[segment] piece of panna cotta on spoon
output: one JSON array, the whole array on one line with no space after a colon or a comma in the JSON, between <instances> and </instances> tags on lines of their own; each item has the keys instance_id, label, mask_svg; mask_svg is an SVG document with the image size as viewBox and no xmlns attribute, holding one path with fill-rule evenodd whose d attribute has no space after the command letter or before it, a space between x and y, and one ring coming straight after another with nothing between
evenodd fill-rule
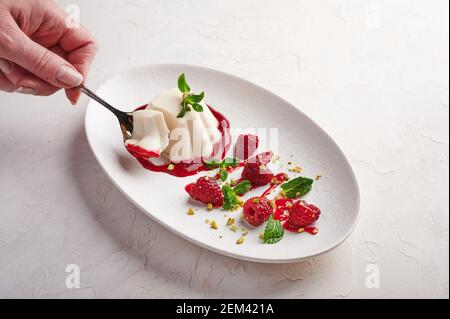
<instances>
[{"instance_id":1,"label":"piece of panna cotta on spoon","mask_svg":"<svg viewBox=\"0 0 450 319\"><path fill-rule=\"evenodd\" d=\"M157 95L148 105L145 109L133 112L134 131L131 138L125 142L128 149L134 156L147 159L161 157L173 163L186 162L211 156L217 143L221 142L222 136L218 121L209 108L203 101L204 94L196 95L180 91L184 88L179 85L179 89L175 88L164 91Z\"/></svg>"}]
</instances>

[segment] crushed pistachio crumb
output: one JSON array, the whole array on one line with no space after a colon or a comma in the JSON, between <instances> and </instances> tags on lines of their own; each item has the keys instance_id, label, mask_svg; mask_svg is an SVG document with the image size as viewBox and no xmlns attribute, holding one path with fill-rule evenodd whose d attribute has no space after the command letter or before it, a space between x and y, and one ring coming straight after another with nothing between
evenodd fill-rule
<instances>
[{"instance_id":1,"label":"crushed pistachio crumb","mask_svg":"<svg viewBox=\"0 0 450 319\"><path fill-rule=\"evenodd\" d=\"M213 210L214 207L212 203L208 203L207 206L207 210L209 211Z\"/></svg>"},{"instance_id":2,"label":"crushed pistachio crumb","mask_svg":"<svg viewBox=\"0 0 450 319\"><path fill-rule=\"evenodd\" d=\"M187 215L191 216L195 214L195 210L193 208L189 208L187 212Z\"/></svg>"},{"instance_id":3,"label":"crushed pistachio crumb","mask_svg":"<svg viewBox=\"0 0 450 319\"><path fill-rule=\"evenodd\" d=\"M237 185L236 181L234 179L230 179L229 183L230 187L233 187Z\"/></svg>"},{"instance_id":4,"label":"crushed pistachio crumb","mask_svg":"<svg viewBox=\"0 0 450 319\"><path fill-rule=\"evenodd\" d=\"M249 230L246 228L244 227L240 230L242 230L242 236L244 236L248 234Z\"/></svg>"},{"instance_id":5,"label":"crushed pistachio crumb","mask_svg":"<svg viewBox=\"0 0 450 319\"><path fill-rule=\"evenodd\" d=\"M236 244L238 244L239 245L244 243L244 237L240 236L242 237L238 238L238 241L237 239Z\"/></svg>"},{"instance_id":6,"label":"crushed pistachio crumb","mask_svg":"<svg viewBox=\"0 0 450 319\"><path fill-rule=\"evenodd\" d=\"M291 161L287 161L289 162L286 164L291 165L292 165L292 162Z\"/></svg>"},{"instance_id":7,"label":"crushed pistachio crumb","mask_svg":"<svg viewBox=\"0 0 450 319\"><path fill-rule=\"evenodd\" d=\"M231 231L236 232L238 228L234 223L232 226L231 224L230 230L233 230Z\"/></svg>"},{"instance_id":8,"label":"crushed pistachio crumb","mask_svg":"<svg viewBox=\"0 0 450 319\"><path fill-rule=\"evenodd\" d=\"M260 233L259 236L260 239L263 240L264 240L264 233Z\"/></svg>"},{"instance_id":9,"label":"crushed pistachio crumb","mask_svg":"<svg viewBox=\"0 0 450 319\"><path fill-rule=\"evenodd\" d=\"M218 226L215 220L212 220L210 223L211 228L216 230L217 228L218 230Z\"/></svg>"},{"instance_id":10,"label":"crushed pistachio crumb","mask_svg":"<svg viewBox=\"0 0 450 319\"><path fill-rule=\"evenodd\" d=\"M289 171L292 172L296 173L300 173L302 172L302 168L299 166L295 166L297 167L290 168Z\"/></svg>"},{"instance_id":11,"label":"crushed pistachio crumb","mask_svg":"<svg viewBox=\"0 0 450 319\"><path fill-rule=\"evenodd\" d=\"M259 199L258 198L254 198L253 201L253 203L258 204L259 203Z\"/></svg>"},{"instance_id":12,"label":"crushed pistachio crumb","mask_svg":"<svg viewBox=\"0 0 450 319\"><path fill-rule=\"evenodd\" d=\"M315 179L318 180L319 180L323 177L320 173L319 175L317 175Z\"/></svg>"},{"instance_id":13,"label":"crushed pistachio crumb","mask_svg":"<svg viewBox=\"0 0 450 319\"><path fill-rule=\"evenodd\" d=\"M205 219L205 223L207 224L211 221L209 219Z\"/></svg>"},{"instance_id":14,"label":"crushed pistachio crumb","mask_svg":"<svg viewBox=\"0 0 450 319\"><path fill-rule=\"evenodd\" d=\"M234 225L235 221L235 219L233 218L229 218L227 222L228 227L229 226Z\"/></svg>"},{"instance_id":15,"label":"crushed pistachio crumb","mask_svg":"<svg viewBox=\"0 0 450 319\"><path fill-rule=\"evenodd\" d=\"M275 208L275 204L274 201L270 200L272 201L269 201L270 206L273 208Z\"/></svg>"},{"instance_id":16,"label":"crushed pistachio crumb","mask_svg":"<svg viewBox=\"0 0 450 319\"><path fill-rule=\"evenodd\" d=\"M175 165L173 164L169 164L167 168L168 171L173 171L175 169Z\"/></svg>"}]
</instances>

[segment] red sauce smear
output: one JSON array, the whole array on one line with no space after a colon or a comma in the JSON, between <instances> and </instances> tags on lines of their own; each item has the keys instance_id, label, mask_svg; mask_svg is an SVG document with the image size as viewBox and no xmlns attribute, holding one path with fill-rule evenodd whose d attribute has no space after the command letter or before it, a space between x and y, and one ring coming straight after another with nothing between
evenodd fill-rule
<instances>
[{"instance_id":1,"label":"red sauce smear","mask_svg":"<svg viewBox=\"0 0 450 319\"><path fill-rule=\"evenodd\" d=\"M280 173L276 175L273 176L270 186L263 192L261 196L266 196L269 194L282 183L286 180L287 180L288 176L284 173Z\"/></svg>"},{"instance_id":2,"label":"red sauce smear","mask_svg":"<svg viewBox=\"0 0 450 319\"><path fill-rule=\"evenodd\" d=\"M153 163L148 160L149 151L142 152L139 147L134 148L129 146L128 144L127 149L140 163L146 169L156 172L163 172L178 177L184 177L191 176L205 170L204 161L208 159L196 158L191 161L187 162L173 163L174 165L173 169L169 171L168 167L170 163L159 165ZM220 141L214 145L213 153L210 158L215 158L219 157L223 160L231 145L230 122L225 116L208 105L208 106L212 113L219 123L218 128L222 136ZM134 110L136 111L145 109L148 105L144 105ZM155 157L153 152L149 153ZM158 153L156 157L160 157Z\"/></svg>"}]
</instances>

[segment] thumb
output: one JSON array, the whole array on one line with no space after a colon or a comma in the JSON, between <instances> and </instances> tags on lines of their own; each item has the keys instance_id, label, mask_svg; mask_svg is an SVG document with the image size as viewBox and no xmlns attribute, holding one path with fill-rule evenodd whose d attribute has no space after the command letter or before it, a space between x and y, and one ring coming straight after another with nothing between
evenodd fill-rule
<instances>
[{"instance_id":1,"label":"thumb","mask_svg":"<svg viewBox=\"0 0 450 319\"><path fill-rule=\"evenodd\" d=\"M11 39L14 39L10 45L7 45L4 53L6 59L19 65L31 73L43 80L54 86L62 88L72 88L80 85L83 81L83 76L69 63L61 57L40 45L32 40L16 26L10 29L13 34L10 35Z\"/></svg>"}]
</instances>

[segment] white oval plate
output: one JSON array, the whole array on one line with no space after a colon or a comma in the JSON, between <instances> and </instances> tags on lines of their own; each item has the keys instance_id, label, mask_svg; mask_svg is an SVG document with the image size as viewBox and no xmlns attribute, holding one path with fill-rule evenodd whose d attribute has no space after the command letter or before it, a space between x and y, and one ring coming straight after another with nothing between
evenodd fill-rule
<instances>
[{"instance_id":1,"label":"white oval plate","mask_svg":"<svg viewBox=\"0 0 450 319\"><path fill-rule=\"evenodd\" d=\"M230 120L232 128L277 128L279 137L278 152L281 156L281 162L293 161L300 164L303 169L303 175L311 177L322 174L324 178L314 182L313 189L304 199L318 206L323 213L316 224L320 231L317 235L286 233L283 240L273 245L262 244L258 236L264 228L253 230L245 237L245 243L240 246L235 243L241 232L233 232L227 228L223 209L209 212L189 199L183 187L199 177L176 178L166 174L147 171L126 151L122 142L121 133L116 118L107 110L92 100L88 105L85 122L87 138L94 154L101 166L112 181L125 195L133 203L153 219L184 238L213 251L233 257L258 262L293 262L328 251L344 241L351 233L356 223L359 209L359 192L356 179L347 159L332 139L316 124L294 106L281 98L258 86L234 76L210 69L190 65L167 64L140 67L119 75L109 80L98 89L97 93L113 105L128 111L147 103L160 91L175 86L178 75L184 72L193 91L206 90L206 101L223 114ZM219 230L212 230L205 222L207 218L216 220L219 225ZM188 207L200 208L194 216L187 216ZM229 216L239 217L239 213L230 213ZM254 193L262 193L261 188Z\"/></svg>"}]
</instances>

